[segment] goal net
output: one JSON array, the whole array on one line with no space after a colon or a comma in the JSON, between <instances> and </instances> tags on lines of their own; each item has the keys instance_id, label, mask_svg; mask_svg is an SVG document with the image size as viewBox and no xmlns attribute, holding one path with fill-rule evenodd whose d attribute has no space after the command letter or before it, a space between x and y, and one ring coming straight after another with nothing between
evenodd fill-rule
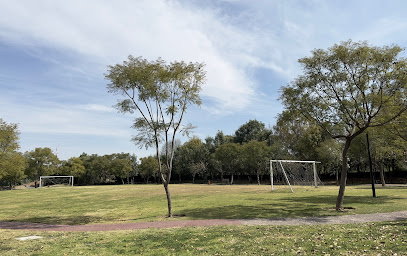
<instances>
[{"instance_id":1,"label":"goal net","mask_svg":"<svg viewBox=\"0 0 407 256\"><path fill-rule=\"evenodd\" d=\"M323 185L317 174L316 164L321 162L313 161L307 161L285 160L270 160L270 170L271 190L274 190L274 184L287 184L290 188L292 192L294 192L292 186L298 185L307 186L313 186L318 187L318 185Z\"/></svg>"},{"instance_id":2,"label":"goal net","mask_svg":"<svg viewBox=\"0 0 407 256\"><path fill-rule=\"evenodd\" d=\"M74 176L40 176L40 180L39 185L40 188L46 186L73 186L74 180Z\"/></svg>"}]
</instances>

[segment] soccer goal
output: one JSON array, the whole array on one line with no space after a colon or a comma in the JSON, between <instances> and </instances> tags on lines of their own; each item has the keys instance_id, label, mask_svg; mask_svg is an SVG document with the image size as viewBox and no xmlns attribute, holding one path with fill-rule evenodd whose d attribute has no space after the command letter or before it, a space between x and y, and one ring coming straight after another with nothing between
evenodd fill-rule
<instances>
[{"instance_id":1,"label":"soccer goal","mask_svg":"<svg viewBox=\"0 0 407 256\"><path fill-rule=\"evenodd\" d=\"M40 176L40 180L39 185L40 188L44 186L65 185L68 186L73 186L74 182L74 176Z\"/></svg>"},{"instance_id":2,"label":"soccer goal","mask_svg":"<svg viewBox=\"0 0 407 256\"><path fill-rule=\"evenodd\" d=\"M323 185L317 174L316 164L321 162L313 161L307 161L285 160L270 160L270 170L271 190L274 190L274 184L287 184L290 188L293 193L294 193L292 186L295 185L306 185L318 187L318 185Z\"/></svg>"}]
</instances>

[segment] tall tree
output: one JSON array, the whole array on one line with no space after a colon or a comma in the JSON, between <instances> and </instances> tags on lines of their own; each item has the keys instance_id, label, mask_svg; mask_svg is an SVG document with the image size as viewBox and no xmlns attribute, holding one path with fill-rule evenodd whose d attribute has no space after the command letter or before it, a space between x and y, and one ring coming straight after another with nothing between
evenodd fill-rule
<instances>
[{"instance_id":1,"label":"tall tree","mask_svg":"<svg viewBox=\"0 0 407 256\"><path fill-rule=\"evenodd\" d=\"M54 154L50 148L44 147L46 148L35 148L35 150L24 153L27 159L28 166L26 170L26 175L30 178L35 180L35 187L37 187L37 181L40 176L53 174L57 169L59 162L58 157Z\"/></svg>"},{"instance_id":2,"label":"tall tree","mask_svg":"<svg viewBox=\"0 0 407 256\"><path fill-rule=\"evenodd\" d=\"M367 42L353 42L349 40L338 45L337 44L327 50L319 49L312 51L312 56L303 58L299 60L303 67L303 74L296 79L289 85L282 88L282 102L289 111L298 111L307 118L316 122L335 139L340 139L344 141L344 145L342 153L342 166L340 186L336 204L336 210L342 210L347 177L347 154L352 141L370 127L376 127L388 124L401 115L407 108L407 63L406 59L399 56L404 50L396 45L380 47L369 46Z\"/></svg>"},{"instance_id":3,"label":"tall tree","mask_svg":"<svg viewBox=\"0 0 407 256\"><path fill-rule=\"evenodd\" d=\"M154 61L149 61L140 57L136 58L129 56L127 61L109 67L108 71L105 77L111 82L107 87L110 93L119 94L125 96L125 99L121 99L116 106L119 111L123 113L132 113L137 112L142 116L136 117L132 128L137 129L138 134L132 138L139 146L147 148L153 146L156 150L156 156L159 162L159 174L163 184L167 199L168 211L168 216L172 217L172 206L169 185L171 179L175 137L178 132L188 133L189 129L193 128L191 125L181 126L184 115L188 107L192 105L201 105L201 100L199 94L202 85L205 79L205 74L202 63L195 63L175 62L167 64L161 59ZM165 145L165 155L163 164L161 164L160 143Z\"/></svg>"}]
</instances>

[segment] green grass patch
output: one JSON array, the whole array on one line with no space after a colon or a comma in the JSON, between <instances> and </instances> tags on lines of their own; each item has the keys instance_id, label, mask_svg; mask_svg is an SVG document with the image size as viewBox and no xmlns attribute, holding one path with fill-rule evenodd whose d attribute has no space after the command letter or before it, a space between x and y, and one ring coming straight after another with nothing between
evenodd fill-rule
<instances>
[{"instance_id":1,"label":"green grass patch","mask_svg":"<svg viewBox=\"0 0 407 256\"><path fill-rule=\"evenodd\" d=\"M155 229L127 231L92 232L47 232L0 230L0 255L124 255L407 255L407 220L397 222L373 223L345 225L291 226L228 226L188 228ZM38 240L24 241L19 241L14 238L30 235L36 235L44 237Z\"/></svg>"},{"instance_id":2,"label":"green grass patch","mask_svg":"<svg viewBox=\"0 0 407 256\"><path fill-rule=\"evenodd\" d=\"M407 187L377 187L377 198L373 198L369 186L350 186L346 188L344 206L355 208L343 213L337 213L334 208L339 187L333 186L323 186L318 188L306 187L295 187L295 193L291 193L287 187L277 187L276 191L270 192L270 186L262 185L211 185L175 184L170 186L173 204L174 214L179 215L186 215L175 219L255 218L322 216L344 214L354 214L384 212L407 210ZM172 220L165 217L167 210L166 198L162 185L120 185L118 186L95 186L48 188L7 191L1 191L0 202L2 209L0 213L0 221L16 221L63 224L80 224L118 222L134 222Z\"/></svg>"}]
</instances>

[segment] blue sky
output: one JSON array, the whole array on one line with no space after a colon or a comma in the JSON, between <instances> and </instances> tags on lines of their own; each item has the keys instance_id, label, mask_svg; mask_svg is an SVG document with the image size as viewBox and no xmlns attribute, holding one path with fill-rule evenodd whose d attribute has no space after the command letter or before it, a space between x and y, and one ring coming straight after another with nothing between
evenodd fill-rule
<instances>
[{"instance_id":1,"label":"blue sky","mask_svg":"<svg viewBox=\"0 0 407 256\"><path fill-rule=\"evenodd\" d=\"M119 114L113 107L118 96L107 93L104 75L108 66L123 62L129 54L154 60L160 57L169 62L176 60L206 63L207 81L202 90L203 105L199 108L190 108L184 121L196 125L195 134L203 139L208 136L214 136L218 130L231 135L241 125L251 119L257 119L272 127L278 114L283 108L278 100L280 87L288 83L302 72L297 60L302 57L310 55L310 51L316 48L325 48L349 39L356 41L367 40L370 44L379 46L397 44L403 47L407 46L407 34L406 1L329 1L309 0L305 1L241 0L177 0L167 1L161 0L115 1L93 0L86 1L40 0L0 0L0 117L7 122L18 123L21 134L21 152L32 150L36 147L51 147L62 160L85 153L107 154L121 152L135 153L140 158L153 152L137 148L130 140L135 131L130 128L134 116Z\"/></svg>"}]
</instances>

